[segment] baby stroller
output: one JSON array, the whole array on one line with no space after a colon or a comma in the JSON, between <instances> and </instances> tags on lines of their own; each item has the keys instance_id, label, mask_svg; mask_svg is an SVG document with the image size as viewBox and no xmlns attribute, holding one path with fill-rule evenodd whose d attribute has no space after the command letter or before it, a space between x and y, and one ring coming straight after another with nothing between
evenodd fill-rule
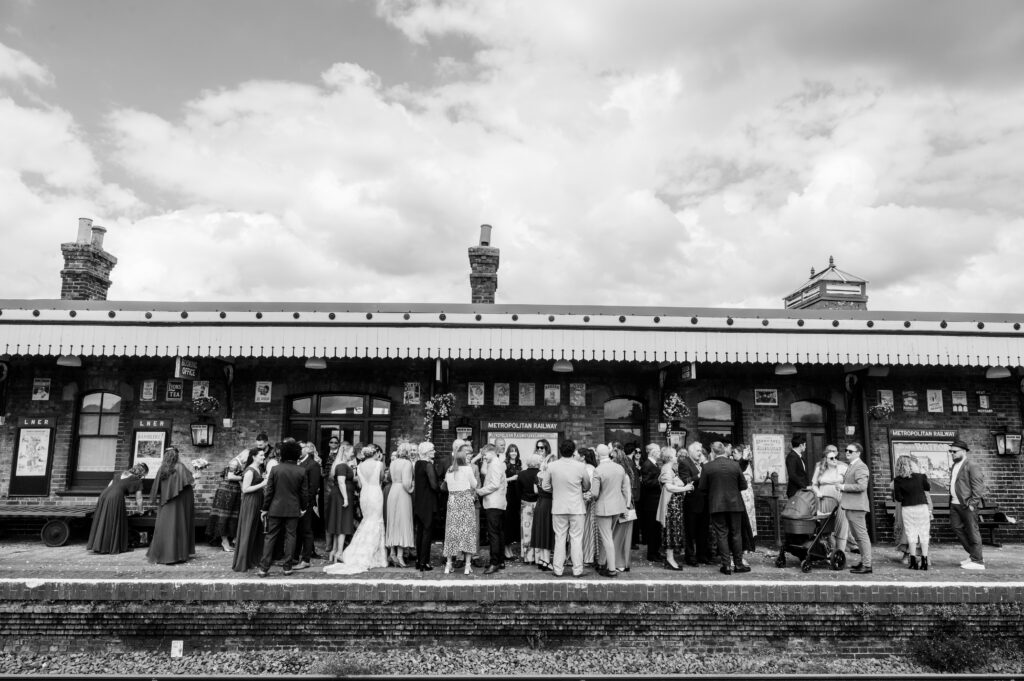
<instances>
[{"instance_id":1,"label":"baby stroller","mask_svg":"<svg viewBox=\"0 0 1024 681\"><path fill-rule=\"evenodd\" d=\"M786 552L800 559L801 570L806 573L811 571L812 561L826 561L832 570L841 570L846 564L845 552L834 548L832 536L840 510L837 500L825 496L819 500L812 490L801 490L788 500L786 505L780 514L783 537L779 555L776 560L776 567L781 568L786 566Z\"/></svg>"}]
</instances>

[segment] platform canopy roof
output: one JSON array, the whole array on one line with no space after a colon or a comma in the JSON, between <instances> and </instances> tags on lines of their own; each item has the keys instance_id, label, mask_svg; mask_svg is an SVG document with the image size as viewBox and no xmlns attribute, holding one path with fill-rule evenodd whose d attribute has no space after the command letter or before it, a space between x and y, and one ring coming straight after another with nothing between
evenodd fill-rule
<instances>
[{"instance_id":1,"label":"platform canopy roof","mask_svg":"<svg viewBox=\"0 0 1024 681\"><path fill-rule=\"evenodd\" d=\"M189 303L45 300L0 300L0 355L20 356L59 355L144 357L311 358L570 359L588 361L854 364L963 366L1024 366L1024 314L987 314L806 310L459 304L229 303Z\"/></svg>"}]
</instances>

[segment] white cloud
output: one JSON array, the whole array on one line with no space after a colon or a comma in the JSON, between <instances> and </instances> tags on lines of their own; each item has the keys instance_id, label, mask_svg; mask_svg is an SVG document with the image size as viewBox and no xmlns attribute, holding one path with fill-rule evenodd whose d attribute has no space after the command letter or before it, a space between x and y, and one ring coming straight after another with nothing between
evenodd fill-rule
<instances>
[{"instance_id":1,"label":"white cloud","mask_svg":"<svg viewBox=\"0 0 1024 681\"><path fill-rule=\"evenodd\" d=\"M0 80L23 81L40 85L53 85L53 77L49 70L34 61L24 53L0 43Z\"/></svg>"}]
</instances>

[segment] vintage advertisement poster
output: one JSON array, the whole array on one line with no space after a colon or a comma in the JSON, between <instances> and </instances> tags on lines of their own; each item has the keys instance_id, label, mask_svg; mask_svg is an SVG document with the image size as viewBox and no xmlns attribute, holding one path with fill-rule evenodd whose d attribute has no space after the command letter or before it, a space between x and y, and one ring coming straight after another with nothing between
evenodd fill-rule
<instances>
[{"instance_id":1,"label":"vintage advertisement poster","mask_svg":"<svg viewBox=\"0 0 1024 681\"><path fill-rule=\"evenodd\" d=\"M894 391L892 390L880 389L878 392L878 403L888 405L891 409L895 410Z\"/></svg>"},{"instance_id":2,"label":"vintage advertisement poster","mask_svg":"<svg viewBox=\"0 0 1024 681\"><path fill-rule=\"evenodd\" d=\"M586 383L569 383L569 392L570 406L586 406Z\"/></svg>"},{"instance_id":3,"label":"vintage advertisement poster","mask_svg":"<svg viewBox=\"0 0 1024 681\"><path fill-rule=\"evenodd\" d=\"M19 432L17 463L15 475L20 477L33 476L45 476L50 453L50 442L51 428L22 428Z\"/></svg>"},{"instance_id":4,"label":"vintage advertisement poster","mask_svg":"<svg viewBox=\"0 0 1024 681\"><path fill-rule=\"evenodd\" d=\"M953 413L964 413L968 412L967 395L967 391L959 390L953 390L951 393L951 401Z\"/></svg>"},{"instance_id":5,"label":"vintage advertisement poster","mask_svg":"<svg viewBox=\"0 0 1024 681\"><path fill-rule=\"evenodd\" d=\"M510 406L510 383L495 383L493 391L493 404L496 406Z\"/></svg>"},{"instance_id":6,"label":"vintage advertisement poster","mask_svg":"<svg viewBox=\"0 0 1024 681\"><path fill-rule=\"evenodd\" d=\"M192 393L191 398L194 400L203 397L209 397L209 381L204 380L200 381L197 380L192 382Z\"/></svg>"},{"instance_id":7,"label":"vintage advertisement poster","mask_svg":"<svg viewBox=\"0 0 1024 681\"><path fill-rule=\"evenodd\" d=\"M518 387L518 402L519 406L535 406L536 400L535 391L536 393L536 386L532 383L520 383Z\"/></svg>"},{"instance_id":8,"label":"vintage advertisement poster","mask_svg":"<svg viewBox=\"0 0 1024 681\"><path fill-rule=\"evenodd\" d=\"M778 389L754 389L754 402L755 406L765 406L778 407Z\"/></svg>"},{"instance_id":9,"label":"vintage advertisement poster","mask_svg":"<svg viewBox=\"0 0 1024 681\"><path fill-rule=\"evenodd\" d=\"M919 410L917 392L913 390L904 390L902 393L902 408L904 412L915 412Z\"/></svg>"},{"instance_id":10,"label":"vintage advertisement poster","mask_svg":"<svg viewBox=\"0 0 1024 681\"><path fill-rule=\"evenodd\" d=\"M137 430L135 434L135 444L133 454L132 464L145 463L149 469L146 479L154 479L161 463L167 435L165 431L147 431Z\"/></svg>"},{"instance_id":11,"label":"vintage advertisement poster","mask_svg":"<svg viewBox=\"0 0 1024 681\"><path fill-rule=\"evenodd\" d=\"M255 403L270 403L272 394L272 381L256 381L255 388L255 395L254 399Z\"/></svg>"},{"instance_id":12,"label":"vintage advertisement poster","mask_svg":"<svg viewBox=\"0 0 1024 681\"><path fill-rule=\"evenodd\" d=\"M468 385L468 397L467 404L471 406L484 406L485 383L481 382L470 382Z\"/></svg>"},{"instance_id":13,"label":"vintage advertisement poster","mask_svg":"<svg viewBox=\"0 0 1024 681\"><path fill-rule=\"evenodd\" d=\"M156 383L156 379L143 380L140 392L140 401L149 402L155 401Z\"/></svg>"},{"instance_id":14,"label":"vintage advertisement poster","mask_svg":"<svg viewBox=\"0 0 1024 681\"><path fill-rule=\"evenodd\" d=\"M544 406L557 406L560 404L561 396L560 385L556 384L544 384Z\"/></svg>"},{"instance_id":15,"label":"vintage advertisement poster","mask_svg":"<svg viewBox=\"0 0 1024 681\"><path fill-rule=\"evenodd\" d=\"M784 435L770 434L754 434L752 438L753 460L753 482L764 482L769 479L772 473L778 473L778 483L784 485L788 482L785 463L786 448Z\"/></svg>"},{"instance_id":16,"label":"vintage advertisement poster","mask_svg":"<svg viewBox=\"0 0 1024 681\"><path fill-rule=\"evenodd\" d=\"M403 392L403 404L417 405L421 403L421 385L417 382L405 382Z\"/></svg>"},{"instance_id":17,"label":"vintage advertisement poster","mask_svg":"<svg viewBox=\"0 0 1024 681\"><path fill-rule=\"evenodd\" d=\"M171 402L181 401L183 398L183 379L168 379L166 386L166 401Z\"/></svg>"},{"instance_id":18,"label":"vintage advertisement poster","mask_svg":"<svg viewBox=\"0 0 1024 681\"><path fill-rule=\"evenodd\" d=\"M48 401L50 398L50 391L51 379L47 378L35 378L33 381L32 396L32 401Z\"/></svg>"},{"instance_id":19,"label":"vintage advertisement poster","mask_svg":"<svg viewBox=\"0 0 1024 681\"><path fill-rule=\"evenodd\" d=\"M927 407L928 413L942 413L944 410L943 399L943 395L941 390L928 389L926 392Z\"/></svg>"},{"instance_id":20,"label":"vintage advertisement poster","mask_svg":"<svg viewBox=\"0 0 1024 681\"><path fill-rule=\"evenodd\" d=\"M931 484L931 494L948 493L949 478L952 467L952 459L948 452L949 445L957 438L957 430L901 429L889 429L891 461L891 470L895 471L895 463L901 455L911 455L917 462L921 471L926 474Z\"/></svg>"}]
</instances>

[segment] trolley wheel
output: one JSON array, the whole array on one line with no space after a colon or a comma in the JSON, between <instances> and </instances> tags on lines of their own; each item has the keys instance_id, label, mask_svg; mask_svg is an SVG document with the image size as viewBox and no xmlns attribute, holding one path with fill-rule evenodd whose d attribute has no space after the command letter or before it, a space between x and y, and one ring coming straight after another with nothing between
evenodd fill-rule
<instances>
[{"instance_id":1,"label":"trolley wheel","mask_svg":"<svg viewBox=\"0 0 1024 681\"><path fill-rule=\"evenodd\" d=\"M805 560L801 562L801 570L803 573L807 573L811 572L811 564L809 560Z\"/></svg>"},{"instance_id":2,"label":"trolley wheel","mask_svg":"<svg viewBox=\"0 0 1024 681\"><path fill-rule=\"evenodd\" d=\"M846 556L844 552L840 550L834 550L829 559L829 566L835 572L844 568L846 564Z\"/></svg>"},{"instance_id":3,"label":"trolley wheel","mask_svg":"<svg viewBox=\"0 0 1024 681\"><path fill-rule=\"evenodd\" d=\"M67 521L62 519L54 519L46 522L42 528L40 535L43 542L46 546L53 547L58 547L66 544L70 536L70 527Z\"/></svg>"},{"instance_id":4,"label":"trolley wheel","mask_svg":"<svg viewBox=\"0 0 1024 681\"><path fill-rule=\"evenodd\" d=\"M778 556L775 562L775 566L778 568L784 568L786 565L786 558L783 556Z\"/></svg>"}]
</instances>

